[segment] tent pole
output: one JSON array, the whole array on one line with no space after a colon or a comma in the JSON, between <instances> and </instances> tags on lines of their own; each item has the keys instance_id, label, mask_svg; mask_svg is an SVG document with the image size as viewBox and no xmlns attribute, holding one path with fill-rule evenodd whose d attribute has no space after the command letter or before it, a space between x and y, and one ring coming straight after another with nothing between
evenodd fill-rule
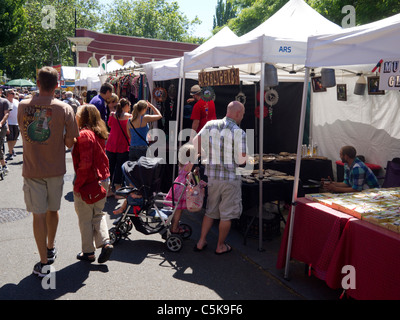
<instances>
[{"instance_id":1,"label":"tent pole","mask_svg":"<svg viewBox=\"0 0 400 320\"><path fill-rule=\"evenodd\" d=\"M183 129L184 105L185 107L185 88L186 80L185 75L186 77L186 72L183 71L183 66L182 69L183 74L182 79L182 89L181 104L181 108L180 113L181 111L180 118L180 122L179 129L181 133ZM181 147L182 143L181 139L179 142L179 148ZM182 66L183 64L183 59L182 61Z\"/></svg>"},{"instance_id":2,"label":"tent pole","mask_svg":"<svg viewBox=\"0 0 400 320\"><path fill-rule=\"evenodd\" d=\"M305 119L307 102L308 86L309 76L309 69L307 66L305 69L305 73L302 104L299 131L297 151L296 159L295 174L293 189L292 202L290 219L289 228L289 232L286 256L285 271L284 278L287 279L289 278L289 268L291 252L293 236L293 231L296 205L297 203L297 197L298 191L300 170L301 166L302 146L304 130Z\"/></svg>"},{"instance_id":3,"label":"tent pole","mask_svg":"<svg viewBox=\"0 0 400 320\"><path fill-rule=\"evenodd\" d=\"M180 121L181 113L180 111L182 107L181 105L182 97L181 95L182 91L182 87L183 67L183 57L180 62L181 63L180 70L178 86L178 92L177 109L176 116L177 118L174 135L174 145L173 149L174 155L173 160L174 158L173 165L173 170L172 183L173 183L175 179L176 169L177 159L178 137L179 128L178 121Z\"/></svg>"},{"instance_id":4,"label":"tent pole","mask_svg":"<svg viewBox=\"0 0 400 320\"><path fill-rule=\"evenodd\" d=\"M264 92L265 76L264 78L265 72L265 64L263 61L261 64L260 95L260 114L259 137L259 247L258 251L263 251L262 244L263 235L262 233L263 227L262 229L263 223L263 176L263 148L264 126Z\"/></svg>"}]
</instances>

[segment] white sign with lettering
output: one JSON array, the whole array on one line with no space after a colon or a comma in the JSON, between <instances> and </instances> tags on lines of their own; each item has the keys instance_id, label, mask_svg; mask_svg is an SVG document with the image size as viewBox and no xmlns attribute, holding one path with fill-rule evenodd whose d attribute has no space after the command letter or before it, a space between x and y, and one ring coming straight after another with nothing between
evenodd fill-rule
<instances>
[{"instance_id":1,"label":"white sign with lettering","mask_svg":"<svg viewBox=\"0 0 400 320\"><path fill-rule=\"evenodd\" d=\"M381 64L380 70L380 74L379 89L382 90L400 90L400 58L398 59L384 60Z\"/></svg>"}]
</instances>

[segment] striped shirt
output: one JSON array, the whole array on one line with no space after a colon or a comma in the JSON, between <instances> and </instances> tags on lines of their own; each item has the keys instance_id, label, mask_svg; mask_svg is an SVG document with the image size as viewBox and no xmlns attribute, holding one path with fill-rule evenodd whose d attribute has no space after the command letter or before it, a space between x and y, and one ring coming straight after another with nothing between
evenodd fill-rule
<instances>
[{"instance_id":1,"label":"striped shirt","mask_svg":"<svg viewBox=\"0 0 400 320\"><path fill-rule=\"evenodd\" d=\"M347 163L345 164L344 183L352 187L354 190L363 191L365 183L370 188L379 188L379 184L377 179L372 170L365 165L362 161L357 158L356 157L350 168Z\"/></svg>"},{"instance_id":2,"label":"striped shirt","mask_svg":"<svg viewBox=\"0 0 400 320\"><path fill-rule=\"evenodd\" d=\"M238 158L242 153L246 153L246 134L236 123L233 119L226 117L220 120L209 120L199 133L201 136L202 149L207 152L205 173L209 179L220 180L238 180L242 177L236 173L236 169L239 165Z\"/></svg>"}]
</instances>

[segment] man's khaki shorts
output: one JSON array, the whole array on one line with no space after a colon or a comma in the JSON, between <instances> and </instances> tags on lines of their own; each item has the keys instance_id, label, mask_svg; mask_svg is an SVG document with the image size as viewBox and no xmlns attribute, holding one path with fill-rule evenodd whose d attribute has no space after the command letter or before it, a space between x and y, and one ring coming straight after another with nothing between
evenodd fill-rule
<instances>
[{"instance_id":1,"label":"man's khaki shorts","mask_svg":"<svg viewBox=\"0 0 400 320\"><path fill-rule=\"evenodd\" d=\"M24 197L27 211L37 214L45 213L48 211L58 211L60 208L64 182L63 176L58 176L60 177L55 177L39 179L24 178L24 186L23 184Z\"/></svg>"},{"instance_id":2,"label":"man's khaki shorts","mask_svg":"<svg viewBox=\"0 0 400 320\"><path fill-rule=\"evenodd\" d=\"M230 181L222 180L208 180L208 194L206 212L206 216L213 219L229 220L236 219L240 218L242 211L242 203L241 180Z\"/></svg>"}]
</instances>

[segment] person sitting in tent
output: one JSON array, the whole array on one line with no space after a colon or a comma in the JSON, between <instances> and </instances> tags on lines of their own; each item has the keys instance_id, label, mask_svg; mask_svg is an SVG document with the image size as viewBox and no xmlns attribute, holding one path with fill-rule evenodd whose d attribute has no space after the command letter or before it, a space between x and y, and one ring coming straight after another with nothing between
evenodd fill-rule
<instances>
[{"instance_id":1,"label":"person sitting in tent","mask_svg":"<svg viewBox=\"0 0 400 320\"><path fill-rule=\"evenodd\" d=\"M366 166L364 162L357 158L356 154L356 149L351 146L343 146L340 151L340 156L341 160L344 164L344 182L331 182L324 183L324 188L331 192L344 193L353 192L357 192L362 191L365 187L374 188L378 188L380 187L377 179L371 169Z\"/></svg>"}]
</instances>

